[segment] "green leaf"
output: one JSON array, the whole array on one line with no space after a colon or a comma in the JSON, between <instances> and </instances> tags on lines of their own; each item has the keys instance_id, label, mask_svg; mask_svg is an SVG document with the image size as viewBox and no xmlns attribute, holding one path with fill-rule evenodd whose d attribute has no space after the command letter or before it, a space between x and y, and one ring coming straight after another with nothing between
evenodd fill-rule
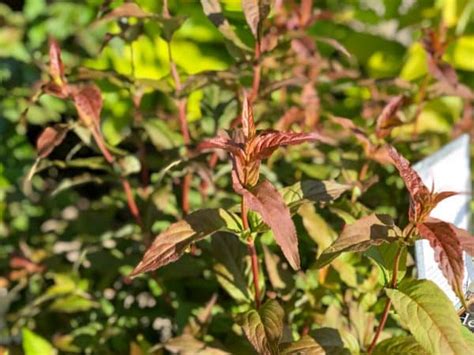
<instances>
[{"instance_id":1,"label":"green leaf","mask_svg":"<svg viewBox=\"0 0 474 355\"><path fill-rule=\"evenodd\" d=\"M360 219L352 224L346 225L338 239L327 249L323 253L316 263L316 267L321 268L329 263L343 252L359 252L364 251L371 246L380 244L386 242L391 242L395 241L397 236L401 234L390 216L381 214L371 214Z\"/></svg>"},{"instance_id":2,"label":"green leaf","mask_svg":"<svg viewBox=\"0 0 474 355\"><path fill-rule=\"evenodd\" d=\"M374 350L373 355L401 354L408 355L428 355L428 353L416 340L413 336L401 336L390 338L378 343Z\"/></svg>"},{"instance_id":3,"label":"green leaf","mask_svg":"<svg viewBox=\"0 0 474 355\"><path fill-rule=\"evenodd\" d=\"M325 355L326 351L309 335L305 335L297 341L292 343L287 343L281 344L280 349L280 354L283 355L300 354Z\"/></svg>"},{"instance_id":4,"label":"green leaf","mask_svg":"<svg viewBox=\"0 0 474 355\"><path fill-rule=\"evenodd\" d=\"M393 272L393 261L397 252L399 247L398 243L393 243L389 244L384 244L370 247L365 253L365 255L375 262L380 268L384 279L382 284L387 285L392 278ZM406 270L406 262L408 253L406 248L404 248L401 253L398 272L397 277L397 283L405 276Z\"/></svg>"},{"instance_id":5,"label":"green leaf","mask_svg":"<svg viewBox=\"0 0 474 355\"><path fill-rule=\"evenodd\" d=\"M22 344L25 355L50 355L57 354L56 350L47 340L30 330L26 328L22 328L22 336L23 342Z\"/></svg>"},{"instance_id":6,"label":"green leaf","mask_svg":"<svg viewBox=\"0 0 474 355\"><path fill-rule=\"evenodd\" d=\"M305 204L299 208L298 213L302 218L303 224L308 234L311 238L318 246L318 256L327 248L332 244L337 237L337 234L325 220L316 211L315 207L309 204Z\"/></svg>"},{"instance_id":7,"label":"green leaf","mask_svg":"<svg viewBox=\"0 0 474 355\"><path fill-rule=\"evenodd\" d=\"M278 344L279 344L283 334L283 327L284 311L283 309L276 300L269 300L258 310L251 310L240 316L238 320L239 325L241 325L247 338L257 351L261 354L278 354Z\"/></svg>"},{"instance_id":8,"label":"green leaf","mask_svg":"<svg viewBox=\"0 0 474 355\"><path fill-rule=\"evenodd\" d=\"M92 308L97 307L97 303L89 299L79 295L72 294L65 297L57 298L50 306L50 310L58 312L68 313L72 313L90 310Z\"/></svg>"},{"instance_id":9,"label":"green leaf","mask_svg":"<svg viewBox=\"0 0 474 355\"><path fill-rule=\"evenodd\" d=\"M213 267L219 284L228 292L230 296L238 302L247 303L252 303L254 293L250 276L251 272L250 265L250 260L247 249L243 243L238 238L233 235L229 235L226 233L218 233L212 237L211 244L213 255L218 262Z\"/></svg>"},{"instance_id":10,"label":"green leaf","mask_svg":"<svg viewBox=\"0 0 474 355\"><path fill-rule=\"evenodd\" d=\"M462 334L461 325L455 309L450 301L447 297L433 282L426 280L406 280L401 283L398 289L387 289L386 292L390 299L402 323L406 325L414 337L418 342L428 353L448 355L449 354L467 354L471 352Z\"/></svg>"},{"instance_id":11,"label":"green leaf","mask_svg":"<svg viewBox=\"0 0 474 355\"><path fill-rule=\"evenodd\" d=\"M173 224L167 229L155 238L154 242L146 252L140 263L136 267L130 276L135 276L141 273L155 270L180 258L182 255L191 244L204 238L209 235L221 230L225 230L237 232L240 230L240 220L238 216L223 209L204 209L191 213L182 220Z\"/></svg>"}]
</instances>

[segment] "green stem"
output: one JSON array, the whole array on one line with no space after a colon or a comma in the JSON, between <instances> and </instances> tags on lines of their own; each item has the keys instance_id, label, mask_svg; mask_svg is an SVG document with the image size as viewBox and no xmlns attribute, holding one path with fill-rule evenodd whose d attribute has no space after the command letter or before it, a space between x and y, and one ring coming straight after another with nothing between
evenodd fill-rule
<instances>
[{"instance_id":1,"label":"green stem","mask_svg":"<svg viewBox=\"0 0 474 355\"><path fill-rule=\"evenodd\" d=\"M251 261L253 281L255 292L255 305L257 309L260 307L260 300L259 277L259 265L255 246L253 238L249 238L247 242L248 251ZM249 226L247 214L248 214L248 209L246 203L245 197L242 196L241 207L241 213L243 225L244 230L249 230Z\"/></svg>"}]
</instances>

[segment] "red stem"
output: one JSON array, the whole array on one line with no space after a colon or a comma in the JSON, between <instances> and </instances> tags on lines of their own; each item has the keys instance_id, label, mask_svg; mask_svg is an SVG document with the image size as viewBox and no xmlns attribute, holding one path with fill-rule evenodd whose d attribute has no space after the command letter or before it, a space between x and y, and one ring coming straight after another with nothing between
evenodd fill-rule
<instances>
[{"instance_id":1,"label":"red stem","mask_svg":"<svg viewBox=\"0 0 474 355\"><path fill-rule=\"evenodd\" d=\"M253 75L252 90L251 94L249 98L250 103L252 103L257 98L260 86L261 76L261 68L259 60L260 60L260 40L257 40L255 46L255 56L254 60L255 60L253 67Z\"/></svg>"},{"instance_id":2,"label":"red stem","mask_svg":"<svg viewBox=\"0 0 474 355\"><path fill-rule=\"evenodd\" d=\"M250 238L247 243L249 255L251 259L253 281L255 292L255 304L257 310L260 306L260 300L259 277L259 266L254 240ZM248 210L246 204L245 197L242 197L241 206L241 213L243 225L244 230L249 230L249 225L247 215Z\"/></svg>"}]
</instances>

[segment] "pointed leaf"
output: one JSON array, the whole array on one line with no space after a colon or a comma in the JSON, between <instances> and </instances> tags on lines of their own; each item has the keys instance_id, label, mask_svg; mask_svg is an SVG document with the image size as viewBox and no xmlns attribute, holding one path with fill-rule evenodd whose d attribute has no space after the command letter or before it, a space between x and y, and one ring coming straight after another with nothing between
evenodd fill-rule
<instances>
[{"instance_id":1,"label":"pointed leaf","mask_svg":"<svg viewBox=\"0 0 474 355\"><path fill-rule=\"evenodd\" d=\"M456 231L447 223L430 217L427 222L418 225L418 230L421 237L428 240L435 253L435 259L437 262L439 267L456 294L462 299L464 296L461 287L464 276L464 265L461 245L460 241L456 235Z\"/></svg>"},{"instance_id":2,"label":"pointed leaf","mask_svg":"<svg viewBox=\"0 0 474 355\"><path fill-rule=\"evenodd\" d=\"M433 282L426 280L405 280L399 285L398 289L387 289L386 292L392 303L402 323L406 325L418 343L430 354L441 354L445 355L454 354L468 354L470 351L463 337L461 329L462 326L452 303L447 297Z\"/></svg>"},{"instance_id":3,"label":"pointed leaf","mask_svg":"<svg viewBox=\"0 0 474 355\"><path fill-rule=\"evenodd\" d=\"M395 166L399 172L411 196L410 211L410 219L413 221L417 221L425 207L425 203L430 200L430 192L426 186L425 186L417 172L411 167L409 162L391 145L389 148L389 154L392 159Z\"/></svg>"},{"instance_id":4,"label":"pointed leaf","mask_svg":"<svg viewBox=\"0 0 474 355\"><path fill-rule=\"evenodd\" d=\"M255 38L260 38L261 27L263 22L268 15L270 11L270 0L242 0L242 6L246 20Z\"/></svg>"},{"instance_id":5,"label":"pointed leaf","mask_svg":"<svg viewBox=\"0 0 474 355\"><path fill-rule=\"evenodd\" d=\"M66 82L64 71L64 66L61 57L61 50L57 41L55 40L51 40L49 46L49 61L50 59L49 68L49 73L52 78L54 83L60 87L65 86Z\"/></svg>"},{"instance_id":6,"label":"pointed leaf","mask_svg":"<svg viewBox=\"0 0 474 355\"><path fill-rule=\"evenodd\" d=\"M22 344L23 350L25 355L53 355L57 354L57 350L45 339L32 331L26 328L22 328Z\"/></svg>"},{"instance_id":7,"label":"pointed leaf","mask_svg":"<svg viewBox=\"0 0 474 355\"><path fill-rule=\"evenodd\" d=\"M72 94L74 102L80 118L86 126L93 126L97 128L100 127L100 116L102 108L102 98L100 90L94 85L90 85L83 87L74 89Z\"/></svg>"},{"instance_id":8,"label":"pointed leaf","mask_svg":"<svg viewBox=\"0 0 474 355\"><path fill-rule=\"evenodd\" d=\"M474 256L474 236L473 236L467 231L463 229L458 228L454 225L450 223L450 227L455 231L456 236L458 239L461 245L462 249L466 251L469 255Z\"/></svg>"},{"instance_id":9,"label":"pointed leaf","mask_svg":"<svg viewBox=\"0 0 474 355\"><path fill-rule=\"evenodd\" d=\"M427 355L429 354L416 340L413 336L400 336L387 339L377 344L372 355L404 354L405 355Z\"/></svg>"},{"instance_id":10,"label":"pointed leaf","mask_svg":"<svg viewBox=\"0 0 474 355\"><path fill-rule=\"evenodd\" d=\"M69 129L69 127L62 125L56 125L52 127L47 127L41 134L38 139L36 144L37 154L39 158L46 158L53 150L57 146L63 141Z\"/></svg>"},{"instance_id":11,"label":"pointed leaf","mask_svg":"<svg viewBox=\"0 0 474 355\"><path fill-rule=\"evenodd\" d=\"M238 322L242 327L247 338L259 354L271 355L278 354L278 346L283 334L283 327L284 311L276 300L269 300L258 311L254 310L249 311L239 317Z\"/></svg>"},{"instance_id":12,"label":"pointed leaf","mask_svg":"<svg viewBox=\"0 0 474 355\"><path fill-rule=\"evenodd\" d=\"M192 243L202 239L209 235L221 230L238 230L238 217L222 209L203 209L190 214L180 221L171 225L167 230L158 235L140 262L133 271L130 276L132 277L144 272L152 271L157 269L180 258L185 251Z\"/></svg>"},{"instance_id":13,"label":"pointed leaf","mask_svg":"<svg viewBox=\"0 0 474 355\"><path fill-rule=\"evenodd\" d=\"M405 101L405 97L403 95L399 95L392 98L384 108L381 113L378 117L376 121L376 133L378 138L384 138L389 135L392 129L398 126L403 123L396 117L397 111L401 108Z\"/></svg>"},{"instance_id":14,"label":"pointed leaf","mask_svg":"<svg viewBox=\"0 0 474 355\"><path fill-rule=\"evenodd\" d=\"M283 355L304 354L321 355L325 355L326 351L309 335L303 335L298 341L291 343L285 343L280 345L280 354Z\"/></svg>"},{"instance_id":15,"label":"pointed leaf","mask_svg":"<svg viewBox=\"0 0 474 355\"><path fill-rule=\"evenodd\" d=\"M275 131L267 131L261 133L251 141L249 150L254 160L262 160L267 158L277 149L284 146L301 144L305 142L317 141L318 140L325 141L325 138L315 132L309 133L281 132Z\"/></svg>"},{"instance_id":16,"label":"pointed leaf","mask_svg":"<svg viewBox=\"0 0 474 355\"><path fill-rule=\"evenodd\" d=\"M251 107L247 96L244 97L243 105L241 121L242 125L242 129L247 140L250 140L255 137L256 133L256 129L254 119L252 107Z\"/></svg>"},{"instance_id":17,"label":"pointed leaf","mask_svg":"<svg viewBox=\"0 0 474 355\"><path fill-rule=\"evenodd\" d=\"M213 149L222 149L237 156L241 156L243 152L239 144L236 143L232 140L227 137L222 136L218 136L213 138L205 140L199 143L196 149L198 152Z\"/></svg>"},{"instance_id":18,"label":"pointed leaf","mask_svg":"<svg viewBox=\"0 0 474 355\"><path fill-rule=\"evenodd\" d=\"M316 263L316 267L320 268L330 263L335 258L344 252L359 252L367 250L370 246L377 245L387 242L391 242L395 241L397 236L401 234L390 216L382 214L372 214L358 220L352 224L346 225L338 239L327 249L323 253Z\"/></svg>"},{"instance_id":19,"label":"pointed leaf","mask_svg":"<svg viewBox=\"0 0 474 355\"><path fill-rule=\"evenodd\" d=\"M240 187L233 186L235 190L243 196L246 200L250 209L260 214L263 220L272 230L276 241L292 268L296 270L300 268L300 261L298 249L298 241L295 227L291 218L290 212L276 188L269 181L265 180L260 183L250 190Z\"/></svg>"}]
</instances>

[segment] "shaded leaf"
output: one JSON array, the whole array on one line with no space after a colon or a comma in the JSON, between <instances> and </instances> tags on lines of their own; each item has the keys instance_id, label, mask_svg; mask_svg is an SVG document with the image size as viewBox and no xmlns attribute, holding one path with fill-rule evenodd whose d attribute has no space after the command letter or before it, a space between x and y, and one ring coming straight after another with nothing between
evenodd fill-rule
<instances>
[{"instance_id":1,"label":"shaded leaf","mask_svg":"<svg viewBox=\"0 0 474 355\"><path fill-rule=\"evenodd\" d=\"M283 188L281 192L283 199L290 209L292 213L295 213L300 206L308 201L313 202L327 203L333 201L341 196L346 191L351 189L351 185L342 184L332 181L304 180L291 186Z\"/></svg>"},{"instance_id":2,"label":"shaded leaf","mask_svg":"<svg viewBox=\"0 0 474 355\"><path fill-rule=\"evenodd\" d=\"M69 313L73 313L78 312L87 311L95 307L97 307L97 303L88 298L78 295L73 294L63 297L55 299L53 303L50 306L50 310L58 312Z\"/></svg>"},{"instance_id":3,"label":"shaded leaf","mask_svg":"<svg viewBox=\"0 0 474 355\"><path fill-rule=\"evenodd\" d=\"M140 263L136 266L130 276L135 276L141 273L155 270L169 263L176 261L186 250L192 243L202 239L211 234L223 229L234 230L239 229L237 222L239 218L233 214L222 209L203 209L190 214L180 221L171 225L167 230L158 235L150 247L146 252Z\"/></svg>"},{"instance_id":4,"label":"shaded leaf","mask_svg":"<svg viewBox=\"0 0 474 355\"><path fill-rule=\"evenodd\" d=\"M433 282L426 280L404 280L397 289L387 289L386 292L390 299L402 323L406 325L418 343L430 354L466 354L470 353L469 349L463 337L459 320L453 305L447 297Z\"/></svg>"},{"instance_id":5,"label":"shaded leaf","mask_svg":"<svg viewBox=\"0 0 474 355\"><path fill-rule=\"evenodd\" d=\"M218 261L213 265L213 268L219 283L236 301L246 303L251 303L253 299L253 292L250 285L252 283L250 277L250 262L247 249L245 246L236 236L225 233L216 233L212 238L211 245L214 258Z\"/></svg>"},{"instance_id":6,"label":"shaded leaf","mask_svg":"<svg viewBox=\"0 0 474 355\"><path fill-rule=\"evenodd\" d=\"M263 354L278 354L278 346L283 334L283 329L284 311L283 309L276 300L269 300L258 310L251 310L240 316L238 320L239 325L241 325L246 336L258 353Z\"/></svg>"},{"instance_id":7,"label":"shaded leaf","mask_svg":"<svg viewBox=\"0 0 474 355\"><path fill-rule=\"evenodd\" d=\"M473 236L467 231L463 229L461 229L452 224L450 224L451 229L453 229L461 245L462 249L468 253L469 255L474 256L474 236Z\"/></svg>"},{"instance_id":8,"label":"shaded leaf","mask_svg":"<svg viewBox=\"0 0 474 355\"><path fill-rule=\"evenodd\" d=\"M47 127L41 134L37 140L36 144L37 154L39 158L46 158L53 150L57 146L62 143L66 135L69 130L69 126L60 125L56 125L52 127Z\"/></svg>"},{"instance_id":9,"label":"shaded leaf","mask_svg":"<svg viewBox=\"0 0 474 355\"><path fill-rule=\"evenodd\" d=\"M370 246L377 245L388 242L389 243L395 241L397 236L402 234L395 225L391 217L383 214L372 214L358 220L352 224L346 225L338 239L327 249L323 253L316 263L316 267L320 268L326 265L343 252L359 252L367 250Z\"/></svg>"},{"instance_id":10,"label":"shaded leaf","mask_svg":"<svg viewBox=\"0 0 474 355\"><path fill-rule=\"evenodd\" d=\"M406 355L427 355L429 354L416 340L413 336L401 336L390 338L378 343L374 350L373 355L403 354Z\"/></svg>"},{"instance_id":11,"label":"shaded leaf","mask_svg":"<svg viewBox=\"0 0 474 355\"><path fill-rule=\"evenodd\" d=\"M231 354L227 352L217 348L209 347L206 343L195 338L189 334L183 334L183 335L170 339L165 343L165 349L173 353L184 355L192 355L196 354L211 355L218 355Z\"/></svg>"},{"instance_id":12,"label":"shaded leaf","mask_svg":"<svg viewBox=\"0 0 474 355\"><path fill-rule=\"evenodd\" d=\"M461 244L456 234L455 230L449 225L451 224L431 218L427 221L417 226L421 237L428 240L435 253L435 259L441 271L448 281L454 291L461 300L464 297L461 285L464 277L464 265Z\"/></svg>"},{"instance_id":13,"label":"shaded leaf","mask_svg":"<svg viewBox=\"0 0 474 355\"><path fill-rule=\"evenodd\" d=\"M265 180L249 190L242 187L233 188L244 197L250 209L260 214L263 220L272 230L276 241L292 268L296 270L300 268L300 261L298 249L298 241L295 227L291 218L290 212L276 188L269 182L269 181Z\"/></svg>"},{"instance_id":14,"label":"shaded leaf","mask_svg":"<svg viewBox=\"0 0 474 355\"><path fill-rule=\"evenodd\" d=\"M298 341L290 343L285 343L280 345L280 354L285 355L304 354L325 355L326 351L309 335L303 335Z\"/></svg>"},{"instance_id":15,"label":"shaded leaf","mask_svg":"<svg viewBox=\"0 0 474 355\"><path fill-rule=\"evenodd\" d=\"M298 213L302 218L303 224L308 234L311 238L318 246L318 256L327 248L332 244L337 237L337 234L323 218L316 211L314 206L309 204L305 204L299 208Z\"/></svg>"},{"instance_id":16,"label":"shaded leaf","mask_svg":"<svg viewBox=\"0 0 474 355\"><path fill-rule=\"evenodd\" d=\"M382 272L383 278L383 284L388 285L392 278L393 273L394 269L393 261L398 251L399 245L398 243L393 243L389 244L383 244L375 246L370 247L364 254L374 261L380 268ZM407 255L408 253L407 248L403 248L398 267L397 282L403 279L405 275L406 271Z\"/></svg>"},{"instance_id":17,"label":"shaded leaf","mask_svg":"<svg viewBox=\"0 0 474 355\"><path fill-rule=\"evenodd\" d=\"M265 265L270 283L274 289L287 293L291 292L294 284L293 275L291 271L288 267L286 263L284 265L281 261L279 256L275 254L263 243L264 259Z\"/></svg>"}]
</instances>

